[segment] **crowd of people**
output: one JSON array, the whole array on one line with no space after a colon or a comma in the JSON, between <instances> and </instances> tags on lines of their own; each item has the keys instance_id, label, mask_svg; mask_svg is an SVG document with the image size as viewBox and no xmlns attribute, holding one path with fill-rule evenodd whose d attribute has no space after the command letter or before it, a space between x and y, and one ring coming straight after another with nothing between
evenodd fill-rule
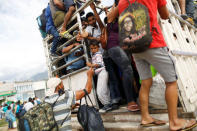
<instances>
[{"instance_id":1,"label":"crowd of people","mask_svg":"<svg viewBox=\"0 0 197 131\"><path fill-rule=\"evenodd\" d=\"M133 4L134 0L116 0L112 8L109 11L108 8L104 8L105 14L106 12L105 25L102 21L97 11L94 3L89 4L93 12L87 12L86 16L81 18L83 26L83 31L79 33L73 33L76 32L80 32L78 30L69 32L67 30L67 26L73 26L76 22L68 24L75 11L75 3L71 0L50 0L50 1L46 9L45 15L47 19L46 32L53 35L53 40L51 50L50 49L52 58L57 58L65 53L70 53L64 59L66 63L70 63L66 68L66 73L70 73L83 67L86 65L91 68L89 72L86 88L88 85L88 93L91 93L90 87L92 83L90 78L94 74L94 82L97 83L96 90L97 95L100 102L100 112L106 112L114 109L118 109L120 104L125 98L127 105L127 110L133 112L141 110L141 126L147 127L148 126L157 126L166 124L165 121L155 119L149 114L148 101L150 88L152 84L152 75L150 67L152 65L161 75L164 79L166 84L166 102L168 106L169 122L170 130L177 130L194 128L197 124L196 120L186 120L178 118L177 113L177 104L178 100L177 87L177 79L178 79L175 68L175 62L172 55L168 52L168 48L165 41L160 27L157 20L158 12L162 19L169 19L169 13L166 6L167 2L166 0L141 0L136 2L143 4L148 8L150 27L152 37L152 41L148 49L139 53L134 53L128 52L124 46L120 46L119 32L120 26L118 23L118 19L121 13L128 7L129 2ZM54 78L48 81L51 86L49 94L54 101L53 97L58 97L62 92L66 92L67 96L64 96L66 100L62 97L61 101L67 101L68 96L72 96L72 105L75 104L74 100L78 100L86 94L81 90L74 93L75 97L74 98L72 92L64 91L64 86L60 79ZM72 63L69 62L82 56L84 52L82 47L71 53L69 52L83 44L81 42L82 38L86 43L87 53L89 57L89 61L85 63L84 58ZM136 25L129 16L124 22L123 28L128 32ZM61 51L57 50L58 46L73 38L73 34L77 39L70 44L65 46ZM104 30L107 30L107 35L106 46L102 45L101 38ZM63 24L63 25L59 33L58 31L58 27ZM182 12L182 16L190 16L185 14L185 12ZM129 37L130 40L138 34L134 34L134 36ZM64 128L71 128L68 125ZM137 100L139 95L139 103ZM94 73L91 73L93 68Z\"/></svg>"},{"instance_id":2,"label":"crowd of people","mask_svg":"<svg viewBox=\"0 0 197 131\"><path fill-rule=\"evenodd\" d=\"M4 117L5 119L8 123L8 129L13 129L17 127L16 118L18 117L18 113L22 111L20 110L25 110L25 112L26 112L35 106L39 104L41 104L41 100L37 97L34 97L32 100L31 96L28 100L28 101L29 102L25 101L23 103L19 100L16 102L11 102L9 105L8 103L0 106L0 119L1 121Z\"/></svg>"}]
</instances>

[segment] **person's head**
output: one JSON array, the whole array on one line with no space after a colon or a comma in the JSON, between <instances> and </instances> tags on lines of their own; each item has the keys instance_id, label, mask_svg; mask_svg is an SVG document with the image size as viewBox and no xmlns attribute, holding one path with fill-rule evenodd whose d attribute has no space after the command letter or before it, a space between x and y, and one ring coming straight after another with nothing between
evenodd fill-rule
<instances>
[{"instance_id":1,"label":"person's head","mask_svg":"<svg viewBox=\"0 0 197 131\"><path fill-rule=\"evenodd\" d=\"M12 108L9 106L6 108L9 110Z\"/></svg>"},{"instance_id":2,"label":"person's head","mask_svg":"<svg viewBox=\"0 0 197 131\"><path fill-rule=\"evenodd\" d=\"M82 17L81 20L83 28L84 29L88 26L88 22L86 18L84 17Z\"/></svg>"},{"instance_id":3,"label":"person's head","mask_svg":"<svg viewBox=\"0 0 197 131\"><path fill-rule=\"evenodd\" d=\"M32 99L35 100L35 97Z\"/></svg>"},{"instance_id":4,"label":"person's head","mask_svg":"<svg viewBox=\"0 0 197 131\"><path fill-rule=\"evenodd\" d=\"M30 96L28 100L30 102L32 102L32 98Z\"/></svg>"},{"instance_id":5,"label":"person's head","mask_svg":"<svg viewBox=\"0 0 197 131\"><path fill-rule=\"evenodd\" d=\"M46 96L49 96L55 94L53 93L57 93L62 94L64 91L64 87L62 82L60 78L53 77L51 78L47 81L48 92L47 90Z\"/></svg>"},{"instance_id":6,"label":"person's head","mask_svg":"<svg viewBox=\"0 0 197 131\"><path fill-rule=\"evenodd\" d=\"M86 18L88 22L88 24L94 27L96 26L96 20L94 14L92 12L88 12L90 13L87 13Z\"/></svg>"},{"instance_id":7,"label":"person's head","mask_svg":"<svg viewBox=\"0 0 197 131\"><path fill-rule=\"evenodd\" d=\"M99 51L99 42L95 40L91 40L90 43L90 49L93 54Z\"/></svg>"},{"instance_id":8,"label":"person's head","mask_svg":"<svg viewBox=\"0 0 197 131\"><path fill-rule=\"evenodd\" d=\"M17 105L20 105L20 100L18 100L17 103Z\"/></svg>"}]
</instances>

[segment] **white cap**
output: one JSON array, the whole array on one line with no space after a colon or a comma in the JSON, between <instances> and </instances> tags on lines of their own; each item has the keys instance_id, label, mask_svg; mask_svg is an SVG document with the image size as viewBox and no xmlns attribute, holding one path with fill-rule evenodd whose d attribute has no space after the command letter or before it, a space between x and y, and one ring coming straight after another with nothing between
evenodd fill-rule
<instances>
[{"instance_id":1,"label":"white cap","mask_svg":"<svg viewBox=\"0 0 197 131\"><path fill-rule=\"evenodd\" d=\"M61 82L61 79L60 78L52 77L54 78L50 78L47 82L47 86L48 90L47 89L46 96L48 96L53 95L56 88Z\"/></svg>"}]
</instances>

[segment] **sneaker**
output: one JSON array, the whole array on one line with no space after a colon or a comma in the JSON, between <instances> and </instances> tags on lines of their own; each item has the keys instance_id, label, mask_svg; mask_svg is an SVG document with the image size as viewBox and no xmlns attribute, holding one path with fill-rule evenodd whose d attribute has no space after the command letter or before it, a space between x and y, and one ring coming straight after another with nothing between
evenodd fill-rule
<instances>
[{"instance_id":1,"label":"sneaker","mask_svg":"<svg viewBox=\"0 0 197 131\"><path fill-rule=\"evenodd\" d=\"M185 20L191 24L191 25L195 25L194 24L193 18L189 17L189 18Z\"/></svg>"},{"instance_id":2,"label":"sneaker","mask_svg":"<svg viewBox=\"0 0 197 131\"><path fill-rule=\"evenodd\" d=\"M194 23L193 18L188 16L184 14L182 14L181 17L192 25L194 25Z\"/></svg>"},{"instance_id":3,"label":"sneaker","mask_svg":"<svg viewBox=\"0 0 197 131\"><path fill-rule=\"evenodd\" d=\"M70 35L68 31L64 31L66 32L62 32L61 31L60 36L64 38L69 39L73 38L73 37L71 34Z\"/></svg>"},{"instance_id":4,"label":"sneaker","mask_svg":"<svg viewBox=\"0 0 197 131\"><path fill-rule=\"evenodd\" d=\"M117 104L112 104L112 110L116 110L119 109L119 105Z\"/></svg>"},{"instance_id":5,"label":"sneaker","mask_svg":"<svg viewBox=\"0 0 197 131\"><path fill-rule=\"evenodd\" d=\"M107 104L106 106L105 104L103 108L99 110L99 112L104 113L112 110L112 105L111 104Z\"/></svg>"}]
</instances>

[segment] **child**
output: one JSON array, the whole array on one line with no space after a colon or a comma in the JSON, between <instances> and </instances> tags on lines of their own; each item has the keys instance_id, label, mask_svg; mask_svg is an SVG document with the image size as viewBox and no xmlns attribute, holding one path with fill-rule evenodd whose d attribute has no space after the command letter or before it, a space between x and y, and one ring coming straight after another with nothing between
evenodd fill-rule
<instances>
[{"instance_id":1,"label":"child","mask_svg":"<svg viewBox=\"0 0 197 131\"><path fill-rule=\"evenodd\" d=\"M101 112L106 112L113 109L110 103L110 94L107 84L108 86L108 74L105 68L101 52L99 50L99 43L95 40L91 40L90 43L90 48L92 55L92 63L88 62L87 61L87 66L91 67L95 69L95 73L98 77L97 84L97 92L98 98L100 101L104 106L100 111Z\"/></svg>"}]
</instances>

